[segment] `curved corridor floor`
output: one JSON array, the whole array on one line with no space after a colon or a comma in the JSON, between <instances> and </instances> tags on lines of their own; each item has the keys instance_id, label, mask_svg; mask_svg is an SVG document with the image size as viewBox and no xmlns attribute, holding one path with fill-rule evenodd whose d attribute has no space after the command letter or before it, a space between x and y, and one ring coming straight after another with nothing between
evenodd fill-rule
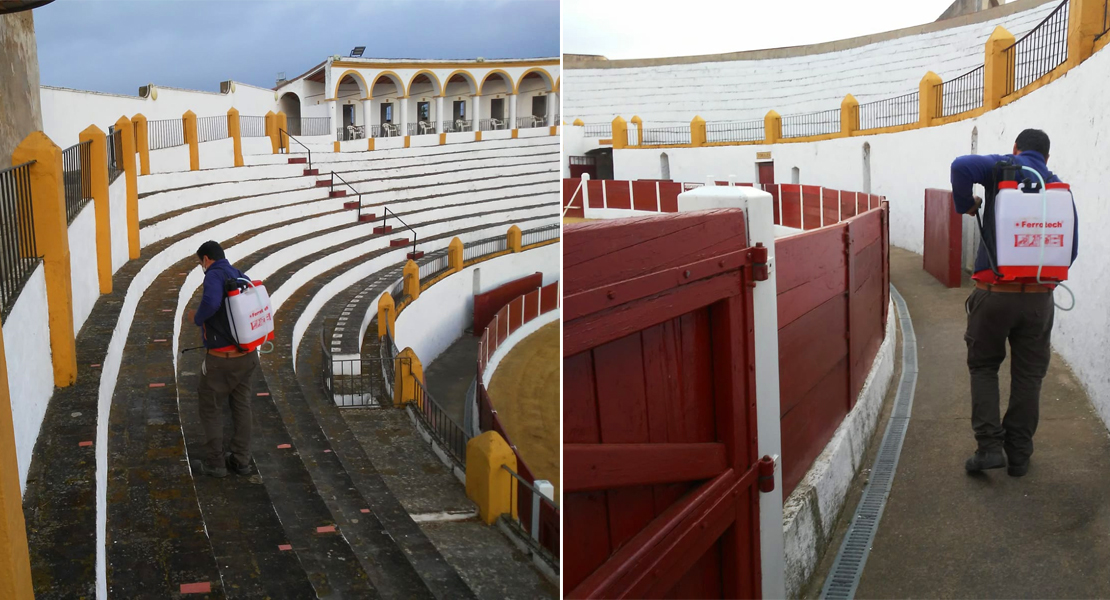
<instances>
[{"instance_id":1,"label":"curved corridor floor","mask_svg":"<svg viewBox=\"0 0 1110 600\"><path fill-rule=\"evenodd\" d=\"M891 247L891 280L907 303L918 341L919 375L910 423L889 499L857 592L857 598L1011 598L1110 597L1110 442L1106 427L1096 414L1078 379L1055 353L1042 388L1039 425L1028 475L1013 479L1002 468L971 477L962 466L976 447L970 423L970 388L963 335L966 325L964 301L973 288L966 276L962 288L946 289L922 269L922 255ZM1009 359L1000 368L1001 395L1004 405L1009 394ZM829 545L828 555L836 555L841 539ZM855 506L846 506L841 521L851 517ZM886 427L885 420L877 426L876 441Z\"/></svg>"},{"instance_id":2,"label":"curved corridor floor","mask_svg":"<svg viewBox=\"0 0 1110 600\"><path fill-rule=\"evenodd\" d=\"M555 321L544 326L517 344L502 361L491 379L488 393L508 434L537 479L547 479L554 485L555 498L559 498L560 450L560 408L559 404L560 332L559 322Z\"/></svg>"}]
</instances>

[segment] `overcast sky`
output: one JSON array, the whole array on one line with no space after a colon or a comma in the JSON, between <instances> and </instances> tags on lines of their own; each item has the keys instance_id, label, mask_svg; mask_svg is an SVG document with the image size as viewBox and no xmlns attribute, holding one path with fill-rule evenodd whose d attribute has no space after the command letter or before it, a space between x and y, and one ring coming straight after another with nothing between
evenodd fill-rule
<instances>
[{"instance_id":1,"label":"overcast sky","mask_svg":"<svg viewBox=\"0 0 1110 600\"><path fill-rule=\"evenodd\" d=\"M148 83L219 92L219 82L230 79L264 87L272 87L280 70L292 79L335 53L346 57L354 46L366 46L364 57L391 58L511 58L559 56L559 0L58 0L34 11L41 84L132 95Z\"/></svg>"},{"instance_id":2,"label":"overcast sky","mask_svg":"<svg viewBox=\"0 0 1110 600\"><path fill-rule=\"evenodd\" d=\"M933 22L944 12L953 0L671 0L665 4L638 0L563 0L563 53L598 54L614 59L684 56L794 46L843 39Z\"/></svg>"}]
</instances>

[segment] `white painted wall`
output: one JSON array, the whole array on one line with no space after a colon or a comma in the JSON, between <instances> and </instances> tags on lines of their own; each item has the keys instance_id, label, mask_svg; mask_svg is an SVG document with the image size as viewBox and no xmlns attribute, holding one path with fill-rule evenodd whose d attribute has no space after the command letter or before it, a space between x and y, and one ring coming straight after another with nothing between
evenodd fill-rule
<instances>
[{"instance_id":1,"label":"white painted wall","mask_svg":"<svg viewBox=\"0 0 1110 600\"><path fill-rule=\"evenodd\" d=\"M79 332L92 310L100 294L97 258L95 216L95 205L90 200L68 227L71 274L73 323L75 333Z\"/></svg>"},{"instance_id":2,"label":"white painted wall","mask_svg":"<svg viewBox=\"0 0 1110 600\"><path fill-rule=\"evenodd\" d=\"M129 260L129 253L126 205L127 199L126 175L122 174L109 186L109 201L112 265L113 274Z\"/></svg>"},{"instance_id":3,"label":"white painted wall","mask_svg":"<svg viewBox=\"0 0 1110 600\"><path fill-rule=\"evenodd\" d=\"M1110 239L1098 234L1110 224L1110 195L1103 175L1110 142L1101 134L1110 129L1110 106L1103 101L1106 81L1110 78L1110 52L1101 51L1062 78L1013 103L978 118L942 126L882 135L857 137L809 143L668 150L674 180L701 181L708 175L720 177L754 167L756 151L772 151L777 181L788 181L791 167L800 166L804 183L849 190L862 189L862 144L870 143L872 191L890 200L891 216L890 231L892 244L920 253L923 247L924 188L950 189L950 163L955 157L969 152L973 128L977 128L979 153L1005 153L1012 150L1015 136L1025 127L1044 129L1053 141L1049 167L1072 187L1080 220L1080 249L1068 284L1077 295L1077 307L1071 312L1057 311L1052 345L1078 375L1103 421L1110 424L1110 385L1101 356L1088 349L1110 346L1110 316L1104 308L1102 283L1110 278L1110 263L1101 259L1110 249ZM652 178L658 171L658 152L651 150L618 150L613 153L616 179ZM1067 303L1066 293L1057 291L1058 302Z\"/></svg>"},{"instance_id":4,"label":"white painted wall","mask_svg":"<svg viewBox=\"0 0 1110 600\"><path fill-rule=\"evenodd\" d=\"M509 282L537 272L544 273L544 285L559 278L561 259L561 244L556 243L524 252L505 255L466 268L441 280L422 292L417 300L405 306L397 317L395 325L396 342L399 348L411 347L424 365L429 365L458 338L473 322L474 294L474 270L480 269L480 294Z\"/></svg>"},{"instance_id":5,"label":"white painted wall","mask_svg":"<svg viewBox=\"0 0 1110 600\"><path fill-rule=\"evenodd\" d=\"M190 154L188 145L181 145L172 147L149 151L150 169L151 174L189 171L190 167ZM138 157L136 154L136 164L138 167Z\"/></svg>"},{"instance_id":6,"label":"white painted wall","mask_svg":"<svg viewBox=\"0 0 1110 600\"><path fill-rule=\"evenodd\" d=\"M15 437L21 492L25 491L26 481L34 447L53 389L54 380L49 335L43 333L49 330L44 269L40 262L17 298L3 327L4 347Z\"/></svg>"},{"instance_id":7,"label":"white painted wall","mask_svg":"<svg viewBox=\"0 0 1110 600\"><path fill-rule=\"evenodd\" d=\"M206 142L198 144L198 156L200 169L234 168L234 141L230 138Z\"/></svg>"},{"instance_id":8,"label":"white painted wall","mask_svg":"<svg viewBox=\"0 0 1110 600\"><path fill-rule=\"evenodd\" d=\"M565 97L563 116L569 123L578 117L588 124L611 122L618 114L627 120L639 115L647 126L688 125L696 114L709 121L762 119L771 108L783 116L838 108L845 95L852 94L861 104L918 91L919 82L930 69L947 80L983 65L985 41L999 24L1019 38L1031 29L1060 3L1053 1L1022 12L989 21L875 43L861 47L806 56L613 69L569 69L565 89L574 90Z\"/></svg>"}]
</instances>

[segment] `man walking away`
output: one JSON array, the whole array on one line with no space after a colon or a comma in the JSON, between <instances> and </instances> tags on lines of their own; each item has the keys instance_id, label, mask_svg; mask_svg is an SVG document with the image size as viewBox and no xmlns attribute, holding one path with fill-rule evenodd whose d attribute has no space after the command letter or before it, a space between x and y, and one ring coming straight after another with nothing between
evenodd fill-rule
<instances>
[{"instance_id":1,"label":"man walking away","mask_svg":"<svg viewBox=\"0 0 1110 600\"><path fill-rule=\"evenodd\" d=\"M226 282L248 277L228 262L220 245L214 241L207 241L197 251L198 260L205 273L201 302L193 317L194 323L201 328L206 351L198 386L199 411L206 437L201 457L191 460L192 472L217 477L226 477L228 468L242 475L250 475L251 405L251 381L260 364L257 352L244 350L235 343L226 310ZM233 434L230 444L231 452L224 457L224 432L220 402L230 399L233 427Z\"/></svg>"},{"instance_id":2,"label":"man walking away","mask_svg":"<svg viewBox=\"0 0 1110 600\"><path fill-rule=\"evenodd\" d=\"M1036 284L1036 278L1020 278L1015 282L1001 282L994 272L986 245L994 238L993 203L997 185L995 164L1005 160L1035 169L1047 183L1060 181L1047 167L1050 143L1048 136L1041 130L1027 129L1018 134L1012 155L972 155L959 157L951 164L951 181L955 208L958 213L976 215L982 203L981 199L973 196L973 184L982 184L988 192L983 224L987 235L978 248L974 269L975 288L964 304L968 317L965 339L968 350L967 362L971 378L972 424L979 449L965 463L966 472L976 472L1008 466L1008 475L1019 477L1027 474L1039 415L1039 394L1051 357L1050 337L1054 317L1053 284ZM1006 415L1000 419L999 367L1005 358L1007 340L1011 350L1011 391ZM1074 263L1078 246L1078 219L1076 215L1072 259ZM1020 178L1036 179L1029 172L1022 170Z\"/></svg>"}]
</instances>

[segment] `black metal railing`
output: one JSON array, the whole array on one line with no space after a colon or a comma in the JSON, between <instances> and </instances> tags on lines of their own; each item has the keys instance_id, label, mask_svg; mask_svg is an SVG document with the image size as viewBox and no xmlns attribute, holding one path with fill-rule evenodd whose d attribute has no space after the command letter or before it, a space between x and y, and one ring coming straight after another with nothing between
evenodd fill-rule
<instances>
[{"instance_id":1,"label":"black metal railing","mask_svg":"<svg viewBox=\"0 0 1110 600\"><path fill-rule=\"evenodd\" d=\"M782 116L782 138L792 138L839 133L841 124L840 109L833 109L798 115Z\"/></svg>"},{"instance_id":2,"label":"black metal railing","mask_svg":"<svg viewBox=\"0 0 1110 600\"><path fill-rule=\"evenodd\" d=\"M516 480L516 485L509 485L509 506L517 509L515 517L512 512L501 515L508 518L521 534L530 538L534 543L550 552L549 558L557 564L559 560L558 553L561 521L558 508L553 499L542 493L528 479L514 471L506 465L501 466Z\"/></svg>"},{"instance_id":3,"label":"black metal railing","mask_svg":"<svg viewBox=\"0 0 1110 600\"><path fill-rule=\"evenodd\" d=\"M312 165L311 150L304 144L284 130L279 128L279 152L288 154L292 152L287 140L291 140L296 143L307 152L307 169L312 169Z\"/></svg>"},{"instance_id":4,"label":"black metal railing","mask_svg":"<svg viewBox=\"0 0 1110 600\"><path fill-rule=\"evenodd\" d=\"M382 124L373 124L368 127L368 134L372 137L376 138L393 137L401 136L401 130L399 124L389 123Z\"/></svg>"},{"instance_id":5,"label":"black metal railing","mask_svg":"<svg viewBox=\"0 0 1110 600\"><path fill-rule=\"evenodd\" d=\"M419 379L414 377L416 414L424 423L438 443L464 472L466 467L466 446L469 439L464 430L442 407L426 389Z\"/></svg>"},{"instance_id":6,"label":"black metal railing","mask_svg":"<svg viewBox=\"0 0 1110 600\"><path fill-rule=\"evenodd\" d=\"M1040 23L1014 44L1005 50L1005 58L1007 66L1007 94L1017 91L1047 74L1067 60L1069 0L1065 0Z\"/></svg>"},{"instance_id":7,"label":"black metal railing","mask_svg":"<svg viewBox=\"0 0 1110 600\"><path fill-rule=\"evenodd\" d=\"M336 129L336 137L337 141L349 141L362 139L366 139L367 135L367 128L364 126L349 126Z\"/></svg>"},{"instance_id":8,"label":"black metal railing","mask_svg":"<svg viewBox=\"0 0 1110 600\"><path fill-rule=\"evenodd\" d=\"M383 213L382 226L388 226L388 220L391 215L394 218L403 226L411 232L413 236L412 247L412 251L414 254L417 250L417 241L418 237L416 231L406 223L395 213L387 207L383 207Z\"/></svg>"},{"instance_id":9,"label":"black metal railing","mask_svg":"<svg viewBox=\"0 0 1110 600\"><path fill-rule=\"evenodd\" d=\"M106 138L108 167L108 173L109 185L113 183L124 171L122 160L123 153L122 148L122 131L110 126L109 132Z\"/></svg>"},{"instance_id":10,"label":"black metal railing","mask_svg":"<svg viewBox=\"0 0 1110 600\"><path fill-rule=\"evenodd\" d=\"M419 280L423 282L435 277L449 269L449 248L443 248L427 254L419 261Z\"/></svg>"},{"instance_id":11,"label":"black metal railing","mask_svg":"<svg viewBox=\"0 0 1110 600\"><path fill-rule=\"evenodd\" d=\"M764 139L765 125L763 120L749 120L747 121L712 122L706 123L706 141L711 143L716 142L745 142L760 141Z\"/></svg>"},{"instance_id":12,"label":"black metal railing","mask_svg":"<svg viewBox=\"0 0 1110 600\"><path fill-rule=\"evenodd\" d=\"M330 115L327 117L287 117L287 122L288 130L292 135L311 136L316 136L329 135L332 128Z\"/></svg>"},{"instance_id":13,"label":"black metal railing","mask_svg":"<svg viewBox=\"0 0 1110 600\"><path fill-rule=\"evenodd\" d=\"M506 251L508 248L506 234L488 238L464 243L464 262L488 255Z\"/></svg>"},{"instance_id":14,"label":"black metal railing","mask_svg":"<svg viewBox=\"0 0 1110 600\"><path fill-rule=\"evenodd\" d=\"M436 134L436 123L433 121L420 121L422 122L410 123L407 126L407 135L411 136L432 134Z\"/></svg>"},{"instance_id":15,"label":"black metal railing","mask_svg":"<svg viewBox=\"0 0 1110 600\"><path fill-rule=\"evenodd\" d=\"M597 137L602 138L611 137L612 133L612 123L605 123L601 124L584 124L584 137Z\"/></svg>"},{"instance_id":16,"label":"black metal railing","mask_svg":"<svg viewBox=\"0 0 1110 600\"><path fill-rule=\"evenodd\" d=\"M359 220L361 217L362 199L361 194L350 183L346 181L339 175L333 171L330 174L329 193L334 192L335 182L338 179L340 183L350 189L357 197L358 204L357 217Z\"/></svg>"},{"instance_id":17,"label":"black metal railing","mask_svg":"<svg viewBox=\"0 0 1110 600\"><path fill-rule=\"evenodd\" d=\"M186 142L184 134L183 118L175 119L151 120L147 122L148 138L148 150L151 151L184 145Z\"/></svg>"},{"instance_id":18,"label":"black metal railing","mask_svg":"<svg viewBox=\"0 0 1110 600\"><path fill-rule=\"evenodd\" d=\"M529 116L517 117L516 128L520 129L527 128L538 128L546 126L546 116L527 115Z\"/></svg>"},{"instance_id":19,"label":"black metal railing","mask_svg":"<svg viewBox=\"0 0 1110 600\"><path fill-rule=\"evenodd\" d=\"M486 118L484 119L480 119L479 126L481 131L485 131L506 130L510 128L510 124L507 118Z\"/></svg>"},{"instance_id":20,"label":"black metal railing","mask_svg":"<svg viewBox=\"0 0 1110 600\"><path fill-rule=\"evenodd\" d=\"M396 302L400 300L403 294L404 278L402 277L397 280L391 287L389 290L390 297Z\"/></svg>"},{"instance_id":21,"label":"black metal railing","mask_svg":"<svg viewBox=\"0 0 1110 600\"><path fill-rule=\"evenodd\" d=\"M561 224L556 223L526 230L522 232L522 240L521 245L524 247L560 238Z\"/></svg>"},{"instance_id":22,"label":"black metal railing","mask_svg":"<svg viewBox=\"0 0 1110 600\"><path fill-rule=\"evenodd\" d=\"M891 98L865 103L858 105L858 126L860 130L864 130L903 125L914 123L920 121L920 108L919 91Z\"/></svg>"},{"instance_id":23,"label":"black metal railing","mask_svg":"<svg viewBox=\"0 0 1110 600\"><path fill-rule=\"evenodd\" d=\"M216 115L218 116L201 117L197 119L197 131L198 143L225 139L229 137L226 115Z\"/></svg>"},{"instance_id":24,"label":"black metal railing","mask_svg":"<svg viewBox=\"0 0 1110 600\"><path fill-rule=\"evenodd\" d=\"M643 145L647 146L654 145L678 145L691 143L691 129L689 125L683 126L645 128L643 131ZM630 131L635 131L636 127L631 127Z\"/></svg>"},{"instance_id":25,"label":"black metal railing","mask_svg":"<svg viewBox=\"0 0 1110 600\"><path fill-rule=\"evenodd\" d=\"M407 360L384 352L382 357L363 357L347 359L336 359L328 347L325 336L327 328L321 328L320 344L323 356L321 363L321 374L325 392L338 407L387 408L393 406L392 391L396 362Z\"/></svg>"},{"instance_id":26,"label":"black metal railing","mask_svg":"<svg viewBox=\"0 0 1110 600\"><path fill-rule=\"evenodd\" d=\"M30 169L34 161L0 170L0 323L6 320L18 295L39 261L34 231Z\"/></svg>"},{"instance_id":27,"label":"black metal railing","mask_svg":"<svg viewBox=\"0 0 1110 600\"><path fill-rule=\"evenodd\" d=\"M240 129L241 137L266 137L265 126L265 117L261 116L240 116Z\"/></svg>"},{"instance_id":28,"label":"black metal railing","mask_svg":"<svg viewBox=\"0 0 1110 600\"><path fill-rule=\"evenodd\" d=\"M67 224L71 224L91 197L91 191L89 153L91 146L91 140L85 142L81 142L62 151L64 193L67 218Z\"/></svg>"},{"instance_id":29,"label":"black metal railing","mask_svg":"<svg viewBox=\"0 0 1110 600\"><path fill-rule=\"evenodd\" d=\"M944 117L958 114L979 108L983 105L985 67L981 66L975 69L934 87L936 106L934 117Z\"/></svg>"},{"instance_id":30,"label":"black metal railing","mask_svg":"<svg viewBox=\"0 0 1110 600\"><path fill-rule=\"evenodd\" d=\"M473 131L473 124L472 120L466 119L457 119L452 121L445 121L444 126L445 132L452 133L465 132L469 132Z\"/></svg>"}]
</instances>

